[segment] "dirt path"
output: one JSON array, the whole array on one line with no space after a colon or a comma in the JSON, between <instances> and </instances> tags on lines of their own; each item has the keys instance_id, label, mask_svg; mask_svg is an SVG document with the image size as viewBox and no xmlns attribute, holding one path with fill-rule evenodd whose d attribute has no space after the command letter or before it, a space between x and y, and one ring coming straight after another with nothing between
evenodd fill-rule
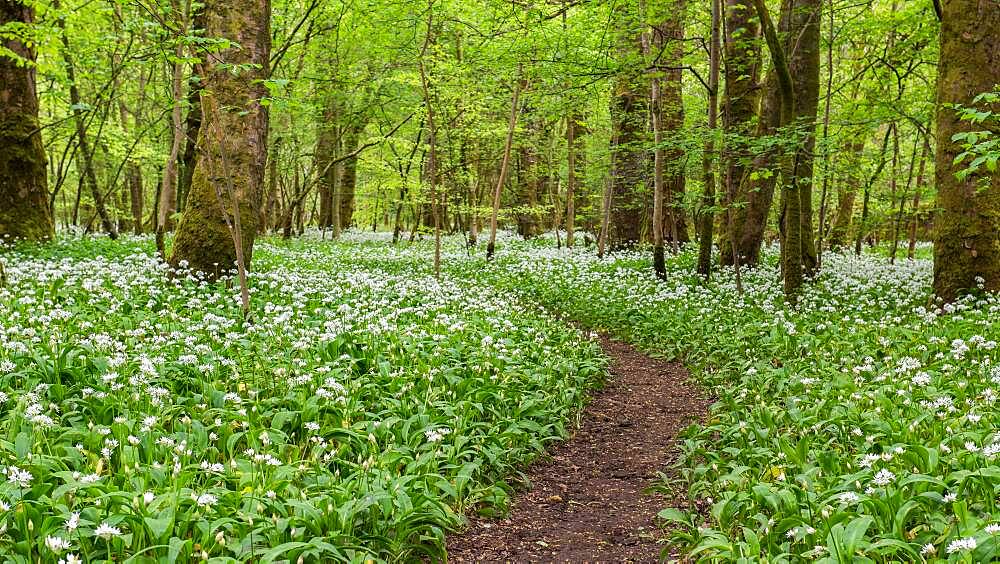
<instances>
[{"instance_id":1,"label":"dirt path","mask_svg":"<svg viewBox=\"0 0 1000 564\"><path fill-rule=\"evenodd\" d=\"M612 359L610 380L585 409L582 426L571 439L551 450L551 459L527 470L532 489L517 495L507 518L494 521L473 519L466 533L448 539L449 562L657 562L662 545L656 542L660 534L655 522L656 512L672 503L665 496L644 492L659 471L664 471L674 454L677 432L705 412L708 404L694 385L686 382L688 374L681 364L650 358L626 344L602 337L603 350Z\"/></svg>"}]
</instances>

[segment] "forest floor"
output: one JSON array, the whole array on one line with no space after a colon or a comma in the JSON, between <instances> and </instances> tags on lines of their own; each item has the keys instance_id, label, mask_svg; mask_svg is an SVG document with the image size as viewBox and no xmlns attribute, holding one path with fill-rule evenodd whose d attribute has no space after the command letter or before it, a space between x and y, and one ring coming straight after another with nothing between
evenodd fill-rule
<instances>
[{"instance_id":1,"label":"forest floor","mask_svg":"<svg viewBox=\"0 0 1000 564\"><path fill-rule=\"evenodd\" d=\"M687 502L648 490L659 472L666 471L674 455L678 432L706 413L708 403L681 364L649 357L627 344L601 335L601 346L611 361L609 383L594 396L582 414L582 425L569 440L551 449L549 457L527 470L530 489L516 496L509 514L500 520L473 518L466 532L448 539L449 560L455 562L480 561L655 562L660 559L662 533L655 521L658 511L666 506L683 506Z\"/></svg>"}]
</instances>

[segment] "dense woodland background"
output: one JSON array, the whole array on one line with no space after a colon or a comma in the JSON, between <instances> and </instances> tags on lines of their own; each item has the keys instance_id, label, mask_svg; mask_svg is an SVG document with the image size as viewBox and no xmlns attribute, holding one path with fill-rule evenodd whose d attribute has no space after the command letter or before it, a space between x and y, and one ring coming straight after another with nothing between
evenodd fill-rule
<instances>
[{"instance_id":1,"label":"dense woodland background","mask_svg":"<svg viewBox=\"0 0 1000 564\"><path fill-rule=\"evenodd\" d=\"M995 93L998 70L995 1L804 0L491 2L261 1L255 3L108 1L5 3L3 12L5 124L24 117L26 125L5 125L5 194L15 176L35 174L36 194L5 206L3 232L33 235L10 218L48 210L54 226L91 232L171 232L186 214L191 228L178 231L176 252L204 270L234 253L215 195L230 191L244 200L243 231L279 232L288 237L314 225L336 237L345 229L392 230L395 239L436 231L465 233L473 246L492 218L528 238L558 226L570 245L582 236L603 250L647 243L706 241L700 271L708 273L710 242L717 243L723 264L755 265L763 242L780 238L789 293L818 268L823 249L890 244L892 257L913 256L914 244L939 232L937 292L950 298L978 275L997 281ZM26 131L45 148L45 172L19 164L15 136ZM13 108L37 89L38 121L29 102L20 118ZM199 247L215 239L213 256L198 261ZM202 207L204 222L184 212Z\"/></svg>"}]
</instances>

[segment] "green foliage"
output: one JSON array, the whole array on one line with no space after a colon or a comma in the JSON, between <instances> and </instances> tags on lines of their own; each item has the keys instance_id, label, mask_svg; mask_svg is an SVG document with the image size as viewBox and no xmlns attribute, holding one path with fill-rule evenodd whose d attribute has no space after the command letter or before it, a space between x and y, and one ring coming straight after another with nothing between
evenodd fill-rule
<instances>
[{"instance_id":1,"label":"green foliage","mask_svg":"<svg viewBox=\"0 0 1000 564\"><path fill-rule=\"evenodd\" d=\"M675 549L697 561L795 562L813 558L826 562L917 561L991 562L1000 552L1000 513L996 501L1000 488L1000 438L996 431L997 342L1000 299L977 294L950 306L928 301L932 270L930 260L904 261L891 266L883 257L827 254L822 272L807 288L796 308L782 301L774 248L766 254L766 265L743 274L744 295L736 293L732 270L724 270L708 285L694 275L695 248L668 259L666 281L655 279L646 252L614 255L604 261L578 252L569 255L519 247L503 256L492 275L493 282L596 328L606 329L656 355L682 359L714 399L709 416L683 433L672 486L688 493L691 511L662 510Z\"/></svg>"},{"instance_id":2,"label":"green foliage","mask_svg":"<svg viewBox=\"0 0 1000 564\"><path fill-rule=\"evenodd\" d=\"M461 525L465 511L504 511L509 490L504 480L566 432L565 422L580 408L585 393L603 380L603 362L596 343L509 293L490 291L472 282L436 282L416 254L387 254L384 246L259 241L252 280L256 324L244 327L231 279L211 284L184 270L167 279L148 238L118 241L86 238L4 252L9 285L0 289L0 467L5 475L0 487L0 553L7 562L53 562L71 552L89 561L178 562L205 557L219 562L443 560L444 533ZM69 548L53 548L61 538Z\"/></svg>"},{"instance_id":3,"label":"green foliage","mask_svg":"<svg viewBox=\"0 0 1000 564\"><path fill-rule=\"evenodd\" d=\"M954 173L961 181L970 175L981 174L983 170L989 175L998 173L998 160L1000 160L1000 139L995 132L996 127L1000 127L1000 115L990 109L1000 104L1000 91L981 94L974 99L972 107L957 107L956 111L961 119L975 126L993 126L994 130L983 130L960 132L952 136L952 141L957 142L964 150L954 158L953 166L965 164L964 168L958 170Z\"/></svg>"}]
</instances>

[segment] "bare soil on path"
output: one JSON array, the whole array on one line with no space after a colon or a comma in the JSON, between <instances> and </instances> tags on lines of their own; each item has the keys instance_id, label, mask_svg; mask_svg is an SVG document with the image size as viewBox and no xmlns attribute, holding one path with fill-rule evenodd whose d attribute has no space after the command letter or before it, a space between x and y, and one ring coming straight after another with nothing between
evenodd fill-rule
<instances>
[{"instance_id":1,"label":"bare soil on path","mask_svg":"<svg viewBox=\"0 0 1000 564\"><path fill-rule=\"evenodd\" d=\"M582 425L570 439L552 448L549 456L526 471L532 489L515 495L509 516L496 520L473 517L467 530L448 539L449 562L654 562L660 559L662 532L656 524L656 513L666 506L682 507L685 501L646 491L660 472L666 471L676 455L677 432L704 415L709 403L681 364L649 357L627 344L602 336L601 345L611 360L609 383L594 395L582 414Z\"/></svg>"}]
</instances>

